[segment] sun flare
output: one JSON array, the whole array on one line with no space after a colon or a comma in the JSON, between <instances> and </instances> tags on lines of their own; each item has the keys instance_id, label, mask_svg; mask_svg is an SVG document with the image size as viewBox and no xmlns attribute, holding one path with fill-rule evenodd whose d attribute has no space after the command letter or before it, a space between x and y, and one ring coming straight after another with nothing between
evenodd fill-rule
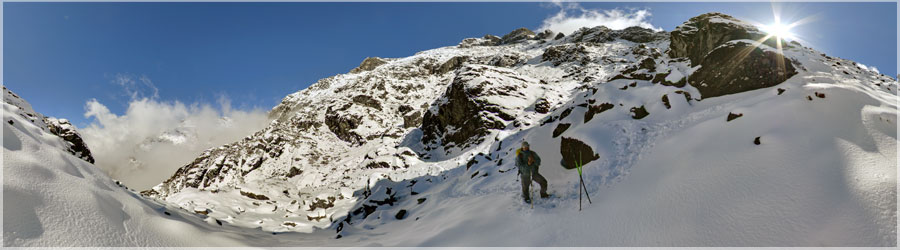
<instances>
[{"instance_id":1,"label":"sun flare","mask_svg":"<svg viewBox=\"0 0 900 250\"><path fill-rule=\"evenodd\" d=\"M787 24L783 24L777 21L773 23L768 25L762 25L761 28L764 32L768 33L769 35L777 37L779 39L796 40L795 35L791 31L792 25Z\"/></svg>"}]
</instances>

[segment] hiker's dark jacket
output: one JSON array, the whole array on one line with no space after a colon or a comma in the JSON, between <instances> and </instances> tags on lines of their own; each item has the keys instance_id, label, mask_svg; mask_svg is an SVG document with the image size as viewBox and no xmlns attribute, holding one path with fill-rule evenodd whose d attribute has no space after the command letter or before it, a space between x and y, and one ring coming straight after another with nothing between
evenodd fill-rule
<instances>
[{"instance_id":1,"label":"hiker's dark jacket","mask_svg":"<svg viewBox=\"0 0 900 250\"><path fill-rule=\"evenodd\" d=\"M516 163L517 168L518 166L519 173L526 175L531 175L532 171L537 170L541 162L540 158L534 151L530 150L527 151L519 149L517 150ZM532 165L528 165L528 160L529 156L534 158L534 162Z\"/></svg>"}]
</instances>

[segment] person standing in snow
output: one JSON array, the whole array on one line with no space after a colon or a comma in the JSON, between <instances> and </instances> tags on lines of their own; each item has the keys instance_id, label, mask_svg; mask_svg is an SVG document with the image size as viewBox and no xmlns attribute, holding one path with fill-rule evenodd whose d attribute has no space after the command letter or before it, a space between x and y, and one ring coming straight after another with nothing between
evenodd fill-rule
<instances>
[{"instance_id":1,"label":"person standing in snow","mask_svg":"<svg viewBox=\"0 0 900 250\"><path fill-rule=\"evenodd\" d=\"M547 190L547 181L538 171L541 160L539 156L533 151L530 150L529 143L523 140L521 148L516 151L516 158L515 162L521 177L522 187L522 195L526 203L531 203L531 199L529 191L532 181L537 181L541 187L540 196L544 198L548 197Z\"/></svg>"}]
</instances>

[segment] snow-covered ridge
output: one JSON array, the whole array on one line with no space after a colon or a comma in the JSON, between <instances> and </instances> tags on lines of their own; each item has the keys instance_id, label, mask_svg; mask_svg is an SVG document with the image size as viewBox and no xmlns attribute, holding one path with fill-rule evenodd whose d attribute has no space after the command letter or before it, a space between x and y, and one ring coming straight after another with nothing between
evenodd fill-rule
<instances>
[{"instance_id":1,"label":"snow-covered ridge","mask_svg":"<svg viewBox=\"0 0 900 250\"><path fill-rule=\"evenodd\" d=\"M7 88L3 85L3 97L4 105L10 105L10 108L3 111L10 112L21 117L26 121L41 129L43 132L52 134L57 136L63 140L62 148L77 157L90 163L94 163L94 159L89 149L76 129L67 119L61 119L53 117L47 117L33 110L30 104ZM15 121L9 119L4 122L14 125Z\"/></svg>"}]
</instances>

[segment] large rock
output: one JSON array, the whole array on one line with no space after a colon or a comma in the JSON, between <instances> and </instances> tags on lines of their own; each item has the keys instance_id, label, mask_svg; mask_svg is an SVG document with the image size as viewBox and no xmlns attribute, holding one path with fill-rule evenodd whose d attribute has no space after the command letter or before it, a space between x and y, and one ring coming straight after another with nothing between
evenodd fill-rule
<instances>
[{"instance_id":1,"label":"large rock","mask_svg":"<svg viewBox=\"0 0 900 250\"><path fill-rule=\"evenodd\" d=\"M75 156L93 164L95 161L89 149L78 132L76 131L74 126L66 119L59 119L50 117L52 118L46 118L46 122L51 133L58 136L68 143L68 151Z\"/></svg>"},{"instance_id":2,"label":"large rock","mask_svg":"<svg viewBox=\"0 0 900 250\"><path fill-rule=\"evenodd\" d=\"M350 115L342 115L335 113L330 113L325 118L325 123L330 131L336 135L339 139L355 145L362 144L363 140L362 136L353 131L355 129L359 126L361 118Z\"/></svg>"},{"instance_id":3,"label":"large rock","mask_svg":"<svg viewBox=\"0 0 900 250\"><path fill-rule=\"evenodd\" d=\"M797 72L789 59L785 57L774 49L766 45L747 40L731 41L714 50L703 59L702 67L690 76L688 82L699 90L702 99L731 94L774 86L797 74Z\"/></svg>"},{"instance_id":4,"label":"large rock","mask_svg":"<svg viewBox=\"0 0 900 250\"><path fill-rule=\"evenodd\" d=\"M583 166L592 161L599 159L599 155L596 154L590 146L576 139L565 137L563 137L560 146L560 152L562 156L561 166L567 169L574 169L579 164Z\"/></svg>"},{"instance_id":5,"label":"large rock","mask_svg":"<svg viewBox=\"0 0 900 250\"><path fill-rule=\"evenodd\" d=\"M729 41L742 39L759 40L767 36L761 32L754 26L725 14L717 13L707 13L692 18L680 25L670 33L671 41L668 53L671 57L686 57L690 59L693 66L700 65L703 61L705 56L715 48ZM768 43L773 43L775 39L769 39Z\"/></svg>"},{"instance_id":6,"label":"large rock","mask_svg":"<svg viewBox=\"0 0 900 250\"><path fill-rule=\"evenodd\" d=\"M460 42L457 47L460 48L469 48L477 46L494 46L499 44L502 38L492 35L488 34L481 38L467 38Z\"/></svg>"},{"instance_id":7,"label":"large rock","mask_svg":"<svg viewBox=\"0 0 900 250\"><path fill-rule=\"evenodd\" d=\"M591 28L583 27L576 31L567 37L567 42L578 43L578 42L593 43L604 43L613 41L617 39L621 39L637 43L645 43L665 39L667 35L666 32L659 32L649 29L635 26L626 28L622 30L613 30L603 25Z\"/></svg>"},{"instance_id":8,"label":"large rock","mask_svg":"<svg viewBox=\"0 0 900 250\"><path fill-rule=\"evenodd\" d=\"M423 143L428 144L440 142L444 147L465 147L471 144L481 142L491 129L502 129L515 119L519 112L534 102L536 98L525 94L524 89L531 85L539 85L537 80L522 76L512 70L484 65L473 64L464 66L459 70L444 94L433 105L425 114L422 122L423 138ZM501 99L506 99L505 103L492 103Z\"/></svg>"},{"instance_id":9,"label":"large rock","mask_svg":"<svg viewBox=\"0 0 900 250\"><path fill-rule=\"evenodd\" d=\"M532 31L528 29L523 27L524 28L519 28L505 35L501 39L500 44L508 44L531 39L535 38L536 34Z\"/></svg>"},{"instance_id":10,"label":"large rock","mask_svg":"<svg viewBox=\"0 0 900 250\"><path fill-rule=\"evenodd\" d=\"M634 26L632 26L618 32L617 31L619 38L630 41L638 43L645 43L663 39L667 38L665 32L657 32L651 29Z\"/></svg>"}]
</instances>

